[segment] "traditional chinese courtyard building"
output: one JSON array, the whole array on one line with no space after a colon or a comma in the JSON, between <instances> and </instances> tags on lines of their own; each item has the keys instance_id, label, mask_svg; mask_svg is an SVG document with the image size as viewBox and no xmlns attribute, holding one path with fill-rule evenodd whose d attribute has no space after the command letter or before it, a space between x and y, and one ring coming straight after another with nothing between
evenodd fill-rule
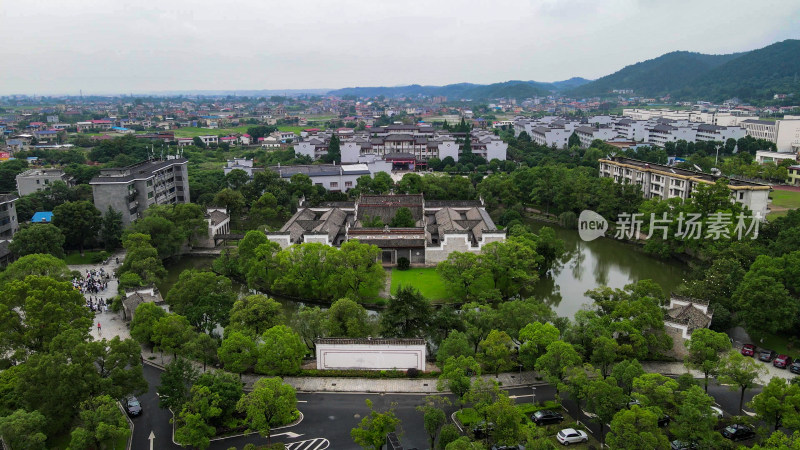
<instances>
[{"instance_id":1,"label":"traditional chinese courtyard building","mask_svg":"<svg viewBox=\"0 0 800 450\"><path fill-rule=\"evenodd\" d=\"M375 245L381 249L381 262L386 265L395 265L400 258L407 258L413 265L434 265L443 260L453 251L479 253L483 246L492 242L505 241L505 232L498 229L480 201L426 201L422 194L409 195L363 195L353 202L332 202L317 207L301 206L279 231L267 233L269 239L280 244L282 248L305 242L316 242L339 247L344 242L352 239ZM413 226L397 227L388 226L402 208L408 209L413 220ZM385 225L375 227L376 223Z\"/></svg>"}]
</instances>

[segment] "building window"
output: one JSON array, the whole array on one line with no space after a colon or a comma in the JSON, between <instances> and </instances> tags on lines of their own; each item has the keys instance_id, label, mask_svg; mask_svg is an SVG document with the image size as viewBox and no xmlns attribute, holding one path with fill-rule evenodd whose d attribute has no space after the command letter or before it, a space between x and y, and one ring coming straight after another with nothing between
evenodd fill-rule
<instances>
[{"instance_id":1,"label":"building window","mask_svg":"<svg viewBox=\"0 0 800 450\"><path fill-rule=\"evenodd\" d=\"M149 192L147 198L149 199L153 198L153 192Z\"/></svg>"},{"instance_id":2,"label":"building window","mask_svg":"<svg viewBox=\"0 0 800 450\"><path fill-rule=\"evenodd\" d=\"M338 188L338 182L331 182L330 185L331 188Z\"/></svg>"},{"instance_id":3,"label":"building window","mask_svg":"<svg viewBox=\"0 0 800 450\"><path fill-rule=\"evenodd\" d=\"M351 181L346 181L345 183L345 187L347 188L351 188L353 186L353 182Z\"/></svg>"}]
</instances>

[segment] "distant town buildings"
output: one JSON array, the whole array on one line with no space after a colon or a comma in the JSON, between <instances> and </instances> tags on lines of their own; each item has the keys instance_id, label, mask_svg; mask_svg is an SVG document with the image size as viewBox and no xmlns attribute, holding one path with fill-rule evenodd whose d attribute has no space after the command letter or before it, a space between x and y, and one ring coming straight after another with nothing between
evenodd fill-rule
<instances>
[{"instance_id":1,"label":"distant town buildings","mask_svg":"<svg viewBox=\"0 0 800 450\"><path fill-rule=\"evenodd\" d=\"M306 165L272 166L267 168L277 173L282 178L288 180L296 174L304 174L310 177L313 184L335 192L345 192L352 188L356 187L358 178L365 175L371 177L380 172L392 173L392 162L377 160L369 163L345 164L320 164Z\"/></svg>"},{"instance_id":2,"label":"distant town buildings","mask_svg":"<svg viewBox=\"0 0 800 450\"><path fill-rule=\"evenodd\" d=\"M599 160L599 176L611 178L618 183L629 183L641 186L644 199L657 198L664 199L675 198L688 199L695 188L699 183L714 184L719 177L694 171L687 170L621 157ZM768 185L736 180L728 180L728 186L731 191L732 201L739 203L765 218L768 212L769 194L772 188Z\"/></svg>"},{"instance_id":3,"label":"distant town buildings","mask_svg":"<svg viewBox=\"0 0 800 450\"><path fill-rule=\"evenodd\" d=\"M20 196L28 195L37 191L42 190L50 186L54 181L62 181L68 186L74 186L74 178L59 169L33 168L21 173L16 176L17 191Z\"/></svg>"},{"instance_id":4,"label":"distant town buildings","mask_svg":"<svg viewBox=\"0 0 800 450\"><path fill-rule=\"evenodd\" d=\"M183 158L175 158L162 161L149 161L122 168L101 169L100 175L90 181L95 205L101 212L105 212L109 206L122 214L124 226L140 217L147 208L154 204L166 204L189 203L190 199L187 160Z\"/></svg>"}]
</instances>

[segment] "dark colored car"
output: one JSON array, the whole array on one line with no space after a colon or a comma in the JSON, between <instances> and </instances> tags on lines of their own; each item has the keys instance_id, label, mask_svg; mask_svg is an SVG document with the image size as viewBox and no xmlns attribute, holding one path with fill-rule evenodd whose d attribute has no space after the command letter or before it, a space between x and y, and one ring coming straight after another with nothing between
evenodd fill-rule
<instances>
[{"instance_id":1,"label":"dark colored car","mask_svg":"<svg viewBox=\"0 0 800 450\"><path fill-rule=\"evenodd\" d=\"M789 365L789 369L792 373L799 374L800 374L800 359L798 359Z\"/></svg>"},{"instance_id":2,"label":"dark colored car","mask_svg":"<svg viewBox=\"0 0 800 450\"><path fill-rule=\"evenodd\" d=\"M557 424L562 422L564 418L561 414L555 411L549 410L541 410L536 412L531 416L531 420L538 425L542 425Z\"/></svg>"},{"instance_id":3,"label":"dark colored car","mask_svg":"<svg viewBox=\"0 0 800 450\"><path fill-rule=\"evenodd\" d=\"M759 360L766 362L770 362L777 356L776 352L775 352L771 350L761 350L759 354Z\"/></svg>"},{"instance_id":4,"label":"dark colored car","mask_svg":"<svg viewBox=\"0 0 800 450\"><path fill-rule=\"evenodd\" d=\"M788 355L782 354L776 357L773 361L773 365L777 368L786 369L793 361Z\"/></svg>"},{"instance_id":5,"label":"dark colored car","mask_svg":"<svg viewBox=\"0 0 800 450\"><path fill-rule=\"evenodd\" d=\"M134 416L139 416L142 412L142 408L138 399L134 396L129 396L124 399L122 403L129 415Z\"/></svg>"},{"instance_id":6,"label":"dark colored car","mask_svg":"<svg viewBox=\"0 0 800 450\"><path fill-rule=\"evenodd\" d=\"M472 430L473 434L476 439L482 439L488 437L492 433L494 428L494 424L490 422L487 424L483 421L479 422Z\"/></svg>"},{"instance_id":7,"label":"dark colored car","mask_svg":"<svg viewBox=\"0 0 800 450\"><path fill-rule=\"evenodd\" d=\"M753 429L746 425L740 424L732 424L722 429L722 434L724 437L735 441L748 439L756 435Z\"/></svg>"},{"instance_id":8,"label":"dark colored car","mask_svg":"<svg viewBox=\"0 0 800 450\"><path fill-rule=\"evenodd\" d=\"M668 426L671 421L671 417L665 414L659 418L657 423L659 427L664 427Z\"/></svg>"},{"instance_id":9,"label":"dark colored car","mask_svg":"<svg viewBox=\"0 0 800 450\"><path fill-rule=\"evenodd\" d=\"M755 355L756 346L752 344L744 344L741 350L741 354L745 356L751 356L751 357Z\"/></svg>"},{"instance_id":10,"label":"dark colored car","mask_svg":"<svg viewBox=\"0 0 800 450\"><path fill-rule=\"evenodd\" d=\"M673 440L670 445L671 449L672 450L694 450L697 448L696 444L692 443L683 442L679 440Z\"/></svg>"}]
</instances>

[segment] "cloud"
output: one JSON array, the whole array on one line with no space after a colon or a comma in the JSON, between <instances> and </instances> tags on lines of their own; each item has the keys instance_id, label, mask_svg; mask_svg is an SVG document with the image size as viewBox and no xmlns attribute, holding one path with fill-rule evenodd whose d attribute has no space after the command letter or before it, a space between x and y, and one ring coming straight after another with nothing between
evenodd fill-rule
<instances>
[{"instance_id":1,"label":"cloud","mask_svg":"<svg viewBox=\"0 0 800 450\"><path fill-rule=\"evenodd\" d=\"M516 79L551 81L578 76L597 78L627 65L675 50L724 53L755 49L786 38L799 38L800 4L795 2L719 0L706 1L592 0L401 1L370 1L360 0L267 2L260 0L225 2L205 0L143 0L136 3L93 0L71 0L67 4L55 0L9 1L0 10L0 24L5 42L0 51L4 67L0 77L0 94L18 93L135 92L187 89L276 89L467 82L488 83Z\"/></svg>"}]
</instances>

